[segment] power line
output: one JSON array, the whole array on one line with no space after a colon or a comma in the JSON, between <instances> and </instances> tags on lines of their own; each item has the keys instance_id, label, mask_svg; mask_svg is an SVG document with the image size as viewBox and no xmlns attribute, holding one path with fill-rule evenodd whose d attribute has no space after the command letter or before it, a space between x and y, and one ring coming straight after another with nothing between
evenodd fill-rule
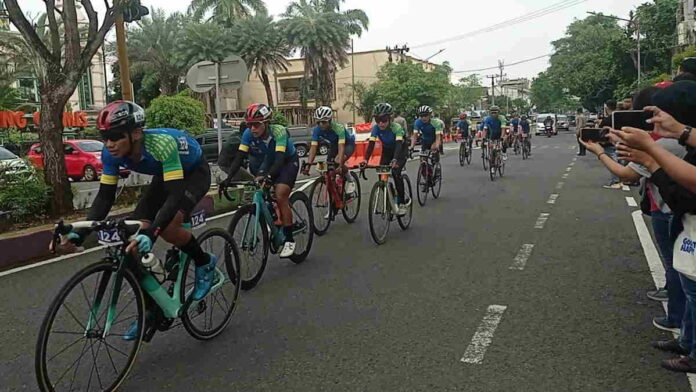
<instances>
[{"instance_id":1,"label":"power line","mask_svg":"<svg viewBox=\"0 0 696 392\"><path fill-rule=\"evenodd\" d=\"M415 49L427 46L436 45L448 42L455 41L474 36L480 34L497 30L510 26L530 21L555 12L586 2L588 0L564 0L554 4L518 17L514 18L477 30L463 34L414 46L412 47Z\"/></svg>"},{"instance_id":2,"label":"power line","mask_svg":"<svg viewBox=\"0 0 696 392\"><path fill-rule=\"evenodd\" d=\"M551 54L545 54L540 56L539 56L507 64L505 64L505 67L508 67L524 63L551 56ZM499 65L495 66L477 69L467 70L454 71L451 73L469 73L490 70L495 69L499 69Z\"/></svg>"}]
</instances>

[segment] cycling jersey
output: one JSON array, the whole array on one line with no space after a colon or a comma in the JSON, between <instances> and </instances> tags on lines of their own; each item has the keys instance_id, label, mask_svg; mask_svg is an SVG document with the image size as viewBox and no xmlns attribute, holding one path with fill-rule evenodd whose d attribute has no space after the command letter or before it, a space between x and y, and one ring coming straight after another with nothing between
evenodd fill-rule
<instances>
[{"instance_id":1,"label":"cycling jersey","mask_svg":"<svg viewBox=\"0 0 696 392\"><path fill-rule=\"evenodd\" d=\"M457 128L459 128L464 136L468 135L469 127L470 125L468 121L464 120L459 120L457 124Z\"/></svg>"},{"instance_id":2,"label":"cycling jersey","mask_svg":"<svg viewBox=\"0 0 696 392\"><path fill-rule=\"evenodd\" d=\"M522 133L527 134L530 132L530 125L528 121L522 120L520 123L520 128Z\"/></svg>"},{"instance_id":3,"label":"cycling jersey","mask_svg":"<svg viewBox=\"0 0 696 392\"><path fill-rule=\"evenodd\" d=\"M420 118L415 121L414 126L414 131L417 131L421 133L423 143L428 143L432 144L436 139L436 135L442 135L444 127L444 122L438 118L432 118L429 122L425 122Z\"/></svg>"},{"instance_id":4,"label":"cycling jersey","mask_svg":"<svg viewBox=\"0 0 696 392\"><path fill-rule=\"evenodd\" d=\"M516 118L513 118L510 122L510 124L512 128L513 131L517 131L520 124L520 120Z\"/></svg>"},{"instance_id":5,"label":"cycling jersey","mask_svg":"<svg viewBox=\"0 0 696 392\"><path fill-rule=\"evenodd\" d=\"M403 141L404 135L404 130L399 124L392 122L389 128L383 131L379 127L376 123L373 127L369 141L375 141L378 139L382 142L383 146L389 148L394 148L397 141Z\"/></svg>"},{"instance_id":6,"label":"cycling jersey","mask_svg":"<svg viewBox=\"0 0 696 392\"><path fill-rule=\"evenodd\" d=\"M314 146L319 144L320 140L324 140L330 143L332 146L340 144L355 145L355 137L348 133L344 125L337 122L332 122L330 130L322 130L318 125L314 127L312 135L311 144Z\"/></svg>"},{"instance_id":7,"label":"cycling jersey","mask_svg":"<svg viewBox=\"0 0 696 392\"><path fill-rule=\"evenodd\" d=\"M489 116L484 119L483 123L484 128L488 128L488 138L493 140L500 139L502 135L502 125L501 120L490 116Z\"/></svg>"},{"instance_id":8,"label":"cycling jersey","mask_svg":"<svg viewBox=\"0 0 696 392\"><path fill-rule=\"evenodd\" d=\"M285 127L277 124L270 124L267 133L268 135L266 139L256 138L250 129L246 129L243 134L239 149L241 152L249 152L253 151L259 154L267 156L273 156L275 152L283 152L286 159L295 155L295 149L293 141L289 136Z\"/></svg>"},{"instance_id":9,"label":"cycling jersey","mask_svg":"<svg viewBox=\"0 0 696 392\"><path fill-rule=\"evenodd\" d=\"M102 151L101 159L103 164L101 184L117 185L119 177L119 166L140 173L156 176L161 175L165 181L184 179L184 174L192 171L202 162L202 152L199 143L185 132L179 130L167 128L144 129L144 141L141 154L141 159L137 162L133 162L130 157L114 158L105 146Z\"/></svg>"}]
</instances>

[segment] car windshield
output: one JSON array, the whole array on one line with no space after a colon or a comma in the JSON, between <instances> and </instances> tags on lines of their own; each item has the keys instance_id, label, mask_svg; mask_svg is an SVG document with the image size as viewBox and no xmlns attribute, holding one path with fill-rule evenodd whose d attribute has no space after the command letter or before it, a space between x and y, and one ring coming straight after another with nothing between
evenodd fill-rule
<instances>
[{"instance_id":1,"label":"car windshield","mask_svg":"<svg viewBox=\"0 0 696 392\"><path fill-rule=\"evenodd\" d=\"M567 120L567 116L563 115L558 115L557 118L558 121L565 121Z\"/></svg>"},{"instance_id":2,"label":"car windshield","mask_svg":"<svg viewBox=\"0 0 696 392\"><path fill-rule=\"evenodd\" d=\"M103 148L103 143L98 141L82 141L76 143L80 149L86 152L101 152Z\"/></svg>"},{"instance_id":3,"label":"car windshield","mask_svg":"<svg viewBox=\"0 0 696 392\"><path fill-rule=\"evenodd\" d=\"M17 156L8 150L4 148L0 147L0 160L7 160L16 159L19 157Z\"/></svg>"}]
</instances>

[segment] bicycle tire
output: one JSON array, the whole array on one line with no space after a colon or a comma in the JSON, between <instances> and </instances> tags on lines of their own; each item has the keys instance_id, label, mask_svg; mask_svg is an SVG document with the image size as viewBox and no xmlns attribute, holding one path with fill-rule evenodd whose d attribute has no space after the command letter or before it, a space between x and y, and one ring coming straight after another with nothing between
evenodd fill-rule
<instances>
[{"instance_id":1,"label":"bicycle tire","mask_svg":"<svg viewBox=\"0 0 696 392\"><path fill-rule=\"evenodd\" d=\"M209 340L219 335L232 320L232 315L237 307L241 285L241 280L239 256L239 250L231 235L223 229L215 227L207 230L196 239L204 251L211 251L206 247L206 242L215 237L221 238L225 242L222 252L213 252L218 258L217 269L221 271L233 286L227 297L222 290L226 283L216 291L210 293L195 303L190 302L186 295L191 293L195 280L195 265L189 257L184 265L184 272L179 293L185 304L181 314L181 321L189 335L199 340ZM213 314L216 304L224 311L222 318L213 327ZM203 329L199 328L194 321L198 319L203 315ZM210 315L210 328L205 328L209 313ZM191 279L191 284L186 285L187 279ZM221 267L221 261L224 271Z\"/></svg>"},{"instance_id":2,"label":"bicycle tire","mask_svg":"<svg viewBox=\"0 0 696 392\"><path fill-rule=\"evenodd\" d=\"M497 169L499 177L503 177L505 166L505 161L503 158L502 154L498 154L497 161Z\"/></svg>"},{"instance_id":3,"label":"bicycle tire","mask_svg":"<svg viewBox=\"0 0 696 392\"><path fill-rule=\"evenodd\" d=\"M489 164L489 170L488 170L491 181L495 180L496 171L495 164L495 156L498 154L497 149L494 149L491 153Z\"/></svg>"},{"instance_id":4,"label":"bicycle tire","mask_svg":"<svg viewBox=\"0 0 696 392\"><path fill-rule=\"evenodd\" d=\"M460 143L459 154L459 160L460 166L462 166L463 167L466 160L466 151L467 153L466 145L466 141L462 141L464 142Z\"/></svg>"},{"instance_id":5,"label":"bicycle tire","mask_svg":"<svg viewBox=\"0 0 696 392\"><path fill-rule=\"evenodd\" d=\"M427 200L428 194L430 191L430 183L429 178L427 175L427 163L422 162L419 167L417 177L417 198L420 206L424 206Z\"/></svg>"},{"instance_id":6,"label":"bicycle tire","mask_svg":"<svg viewBox=\"0 0 696 392\"><path fill-rule=\"evenodd\" d=\"M442 167L440 162L436 162L433 166L433 180L434 182L431 188L432 195L435 199L439 198L441 190L442 184Z\"/></svg>"},{"instance_id":7,"label":"bicycle tire","mask_svg":"<svg viewBox=\"0 0 696 392\"><path fill-rule=\"evenodd\" d=\"M239 259L240 265L241 289L246 291L251 289L257 285L262 276L267 264L269 249L269 239L268 228L264 222L259 222L259 229L257 233L257 243L252 247L247 236L251 237L250 230L254 227L250 225L257 223L255 204L248 204L241 207L233 216L228 227L228 231L232 237L236 244L240 255ZM238 236L236 232L238 225L242 228ZM258 253L259 257L255 258L258 262L253 261Z\"/></svg>"},{"instance_id":8,"label":"bicycle tire","mask_svg":"<svg viewBox=\"0 0 696 392\"><path fill-rule=\"evenodd\" d=\"M381 245L385 243L388 232L391 219L391 209L389 205L386 206L386 211L383 212L385 223L383 233L378 233L375 227L376 217L376 208L378 203L381 204L383 203L382 199L376 200L381 194L386 200L387 194L387 188L386 183L382 181L378 181L373 186L371 191L369 204L368 219L370 234L373 240L377 245Z\"/></svg>"},{"instance_id":9,"label":"bicycle tire","mask_svg":"<svg viewBox=\"0 0 696 392\"><path fill-rule=\"evenodd\" d=\"M345 184L343 193L344 201L344 208L342 209L342 213L344 218L347 223L354 223L357 218L359 214L361 203L361 185L359 180L359 176L355 172L350 172L351 178L352 176L352 181L355 185L354 198L351 200L347 200L345 192ZM353 215L349 212L347 206L351 205L351 211L354 209L354 213Z\"/></svg>"},{"instance_id":10,"label":"bicycle tire","mask_svg":"<svg viewBox=\"0 0 696 392\"><path fill-rule=\"evenodd\" d=\"M297 224L297 219L301 220L303 225L306 227L307 225L312 226L313 224L313 211L309 199L305 193L301 192L295 192L290 196L289 201L293 215L293 225ZM304 249L298 252L298 247L296 246L295 253L289 257L292 262L299 264L305 261L311 250L313 243L314 231L310 226L300 235L301 240L298 242L298 233L294 234L296 244L301 243L299 244L304 244ZM303 205L304 206L306 216L297 218Z\"/></svg>"},{"instance_id":11,"label":"bicycle tire","mask_svg":"<svg viewBox=\"0 0 696 392\"><path fill-rule=\"evenodd\" d=\"M485 146L482 145L482 157L483 169L484 171L488 170L488 163L489 158L488 155L489 155L488 151L488 147L487 145Z\"/></svg>"},{"instance_id":12,"label":"bicycle tire","mask_svg":"<svg viewBox=\"0 0 696 392\"><path fill-rule=\"evenodd\" d=\"M523 160L526 160L528 157L528 148L526 142L523 142L522 151L522 156Z\"/></svg>"},{"instance_id":13,"label":"bicycle tire","mask_svg":"<svg viewBox=\"0 0 696 392\"><path fill-rule=\"evenodd\" d=\"M467 165L470 165L472 160L473 150L473 143L472 141L468 141L467 144L467 156L466 154Z\"/></svg>"},{"instance_id":14,"label":"bicycle tire","mask_svg":"<svg viewBox=\"0 0 696 392\"><path fill-rule=\"evenodd\" d=\"M408 211L406 215L397 217L397 221L402 230L407 230L409 227L412 221L413 206L412 189L409 177L404 173L402 176L404 183L404 191L411 202L408 208ZM405 218L408 217L408 219Z\"/></svg>"},{"instance_id":15,"label":"bicycle tire","mask_svg":"<svg viewBox=\"0 0 696 392\"><path fill-rule=\"evenodd\" d=\"M56 387L67 373L75 366L73 377L69 390L73 390L73 385L79 369L82 357L86 355L88 340L84 344L78 360L73 362L66 372L55 381L57 385L53 385L46 359L49 342L52 336L59 334L52 329L62 305L67 303L67 299L79 283L82 293L77 296L85 299L90 309L87 313L91 313L91 306L83 283L90 275L102 272L100 285L104 278L103 272L109 272L102 299L102 308L97 316L96 326L99 327L100 314L106 314L113 290L112 274L118 269L118 265L105 260L87 266L76 273L60 290L50 305L41 325L35 355L35 371L40 391L56 391ZM140 348L145 328L139 328L136 338L125 344L132 345L128 355L118 349L119 354L127 357L122 369L118 371L108 348L112 347L116 356L116 348L105 342L104 349L109 357L111 366L116 374L116 379L105 388L103 387L101 377L97 368L97 382L101 385L99 390L110 391L117 390L132 368ZM124 293L133 293L133 299L127 302L116 316L116 319L134 301L137 313L135 319L141 326L145 324L145 296L134 274L129 269L123 268L122 273L123 280L119 294L119 298ZM82 331L76 331L76 336L82 336L48 360L53 360L83 339L91 339L85 332L85 328L76 317L80 314L69 310L72 320L81 326ZM119 335L112 333L117 324L132 318L128 317L120 321L114 320L109 335L101 339L97 338L100 342L96 352L98 356L103 341L112 336L120 342L127 342ZM88 347L94 361L87 384L87 390L90 390L92 376L97 360L94 356L93 346L94 342ZM123 282L127 283L132 291L124 290ZM99 335L99 328L92 333Z\"/></svg>"},{"instance_id":16,"label":"bicycle tire","mask_svg":"<svg viewBox=\"0 0 696 392\"><path fill-rule=\"evenodd\" d=\"M313 210L321 203L326 203L326 208L319 209L313 212L314 220L312 224L315 235L322 236L327 232L333 219L333 205L334 201L332 196L328 189L325 178L322 176L317 179L311 188L309 199ZM322 198L315 203L315 197ZM324 200L325 197L328 200Z\"/></svg>"}]
</instances>

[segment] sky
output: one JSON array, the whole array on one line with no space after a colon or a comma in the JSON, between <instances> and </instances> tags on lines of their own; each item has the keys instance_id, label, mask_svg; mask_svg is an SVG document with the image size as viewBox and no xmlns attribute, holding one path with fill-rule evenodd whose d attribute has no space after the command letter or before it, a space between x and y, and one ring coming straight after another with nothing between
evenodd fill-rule
<instances>
[{"instance_id":1,"label":"sky","mask_svg":"<svg viewBox=\"0 0 696 392\"><path fill-rule=\"evenodd\" d=\"M359 8L366 12L370 20L369 30L355 38L355 51L382 49L388 46L405 44L412 48L411 54L421 58L426 58L445 48L442 53L432 58L432 62L441 63L447 60L455 71L466 71L498 66L498 59L508 64L545 55L552 52L551 42L563 36L566 28L574 19L584 18L588 11L600 12L626 18L629 12L646 0L575 0L576 5L535 18L527 17L520 23L502 23L559 3L562 0L494 0L490 1L414 0L345 0L343 9ZM517 65L506 67L504 71L508 78L525 77L531 78L548 67L548 56ZM191 0L141 0L144 6L162 8L170 12L186 10ZM444 39L458 36L489 27L501 23L503 28L448 42L426 45ZM43 0L23 0L19 2L25 12L39 13L45 10ZM290 0L265 0L271 15L279 15L284 12ZM97 10L103 12L104 6L103 1L91 0ZM476 72L483 76L498 73L497 69ZM466 76L472 72L463 72L456 75Z\"/></svg>"}]
</instances>

